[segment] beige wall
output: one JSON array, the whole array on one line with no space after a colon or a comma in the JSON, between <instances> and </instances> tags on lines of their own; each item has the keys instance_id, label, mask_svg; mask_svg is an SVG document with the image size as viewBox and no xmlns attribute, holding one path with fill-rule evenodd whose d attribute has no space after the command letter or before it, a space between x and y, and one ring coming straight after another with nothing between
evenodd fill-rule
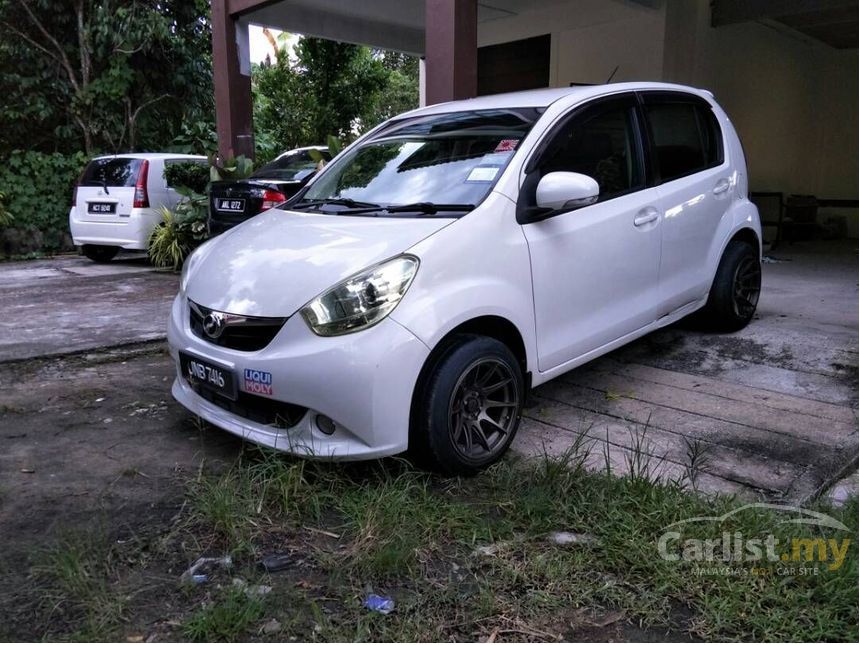
<instances>
[{"instance_id":1,"label":"beige wall","mask_svg":"<svg viewBox=\"0 0 860 645\"><path fill-rule=\"evenodd\" d=\"M614 80L667 80L710 89L735 123L746 149L752 190L778 190L787 193L810 193L823 198L858 199L858 50L837 50L797 34L759 23L747 23L711 29L709 0L664 0L652 8L626 0L573 0L553 3L513 16L479 24L479 45L493 44L548 33L552 33L551 86L565 86L572 82L603 83L617 64L619 68ZM856 236L857 210L849 212L849 226Z\"/></svg>"},{"instance_id":2,"label":"beige wall","mask_svg":"<svg viewBox=\"0 0 860 645\"><path fill-rule=\"evenodd\" d=\"M662 7L654 9L621 0L575 0L569 3L561 2L533 3L537 7L512 17L492 20L479 24L478 35L479 46L500 43L548 33L552 34L552 48L550 78L551 86L568 86L571 82L584 83L604 83L617 65L614 81L638 80L659 78L662 72L664 29L664 11Z\"/></svg>"},{"instance_id":3,"label":"beige wall","mask_svg":"<svg viewBox=\"0 0 860 645\"><path fill-rule=\"evenodd\" d=\"M766 24L752 23L710 28L707 0L685 0L684 4L669 2L664 55L664 79L705 87L712 91L733 120L746 149L752 189L814 194L824 198L856 199L858 191L858 115L857 50L836 50L824 44Z\"/></svg>"}]
</instances>

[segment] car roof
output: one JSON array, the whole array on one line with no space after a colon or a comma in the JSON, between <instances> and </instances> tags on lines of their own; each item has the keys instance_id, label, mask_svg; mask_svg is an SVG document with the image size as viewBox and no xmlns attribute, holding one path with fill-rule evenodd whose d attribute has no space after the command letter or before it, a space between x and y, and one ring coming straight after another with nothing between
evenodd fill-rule
<instances>
[{"instance_id":1,"label":"car roof","mask_svg":"<svg viewBox=\"0 0 860 645\"><path fill-rule=\"evenodd\" d=\"M665 90L680 91L711 99L712 95L709 91L676 84L655 82L620 82L600 85L588 85L559 88L549 88L490 95L432 105L409 112L408 116L417 116L461 111L484 110L503 108L544 108L560 100L564 100L571 105L591 98L628 91Z\"/></svg>"},{"instance_id":2,"label":"car roof","mask_svg":"<svg viewBox=\"0 0 860 645\"><path fill-rule=\"evenodd\" d=\"M200 160L207 160L207 156L176 153L123 153L112 155L102 155L93 158L96 159L103 159L118 158L150 160L163 159L177 159Z\"/></svg>"}]
</instances>

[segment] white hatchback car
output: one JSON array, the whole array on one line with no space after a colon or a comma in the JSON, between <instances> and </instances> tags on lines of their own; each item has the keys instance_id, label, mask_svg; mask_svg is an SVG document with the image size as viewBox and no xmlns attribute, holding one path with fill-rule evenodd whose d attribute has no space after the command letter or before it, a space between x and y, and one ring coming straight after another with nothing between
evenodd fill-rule
<instances>
[{"instance_id":1,"label":"white hatchback car","mask_svg":"<svg viewBox=\"0 0 860 645\"><path fill-rule=\"evenodd\" d=\"M169 344L178 368L172 395L196 415L253 442L317 458L364 459L409 451L432 467L447 472L471 473L498 459L514 439L527 390L596 357L696 311L715 328L735 331L750 322L760 291L760 225L757 210L749 200L744 152L730 120L707 91L656 83L622 83L497 95L432 106L392 118L348 147L286 205L256 217L199 248L186 263L169 322Z\"/></svg>"},{"instance_id":2,"label":"white hatchback car","mask_svg":"<svg viewBox=\"0 0 860 645\"><path fill-rule=\"evenodd\" d=\"M84 170L76 185L69 215L70 229L74 244L80 246L87 257L96 262L106 262L112 259L120 249L147 250L150 235L161 219L160 206L171 208L179 201L180 195L166 180L164 172L166 167L173 163L193 162L208 165L206 156L165 153L133 153L98 157L91 160Z\"/></svg>"}]
</instances>

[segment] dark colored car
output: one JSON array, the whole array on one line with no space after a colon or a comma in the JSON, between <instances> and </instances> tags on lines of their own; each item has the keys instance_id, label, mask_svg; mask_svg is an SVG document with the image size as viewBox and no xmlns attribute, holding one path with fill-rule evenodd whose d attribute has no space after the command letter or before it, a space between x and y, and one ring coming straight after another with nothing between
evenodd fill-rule
<instances>
[{"instance_id":1,"label":"dark colored car","mask_svg":"<svg viewBox=\"0 0 860 645\"><path fill-rule=\"evenodd\" d=\"M218 234L244 221L289 199L316 174L318 163L311 155L312 150L317 150L325 161L331 160L331 156L327 148L322 146L314 146L291 150L283 153L269 163L259 169L245 180L213 182L210 189L209 216L209 230L212 235Z\"/></svg>"}]
</instances>

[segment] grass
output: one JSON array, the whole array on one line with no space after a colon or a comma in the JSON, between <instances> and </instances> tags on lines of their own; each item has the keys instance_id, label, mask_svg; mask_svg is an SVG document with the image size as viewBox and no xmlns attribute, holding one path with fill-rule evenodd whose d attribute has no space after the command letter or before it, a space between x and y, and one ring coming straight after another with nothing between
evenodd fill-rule
<instances>
[{"instance_id":1,"label":"grass","mask_svg":"<svg viewBox=\"0 0 860 645\"><path fill-rule=\"evenodd\" d=\"M162 533L157 559L183 562L162 585L175 590L180 570L199 555L232 553L238 569L223 576L260 577L259 558L272 552L289 553L294 566L264 578L274 591L263 598L251 597L222 579L190 590L169 610L178 628L166 639L213 640L255 639L428 641L459 640L569 640L606 621L633 631L597 632L596 639L619 638L643 639L640 629L710 640L855 640L857 636L857 500L838 510L816 507L848 526L850 533L781 522L786 517L771 510L751 509L732 515L718 531L704 524L685 525L684 538L712 539L723 530L749 537L848 537L852 541L843 566L832 572L821 566L817 575L697 575L696 563L668 561L658 556L657 542L669 524L694 517L724 514L743 505L733 498L695 496L680 482L658 483L646 461L630 463L629 476L620 478L585 470L582 444L559 459L505 460L475 479L446 479L420 472L397 460L357 465L311 463L251 448L224 473L197 476L189 485L187 503L178 523ZM65 608L80 637L103 638L124 621L135 622L128 605L116 591L117 570L110 545L91 540L63 542L44 559L38 573L48 584L52 606ZM361 606L369 591L394 597L397 610L384 617ZM558 545L547 537L553 531L569 531L585 537L578 544ZM280 632L262 636L261 627L275 618ZM693 461L705 459L698 446L690 446Z\"/></svg>"},{"instance_id":2,"label":"grass","mask_svg":"<svg viewBox=\"0 0 860 645\"><path fill-rule=\"evenodd\" d=\"M117 579L117 571L113 548L105 539L105 532L99 528L88 531L68 533L53 546L37 554L32 573L40 583L42 611L47 612L50 624L72 624L77 627L69 637L74 640L88 641L102 639L119 625L127 611L127 598L115 590L112 585Z\"/></svg>"},{"instance_id":3,"label":"grass","mask_svg":"<svg viewBox=\"0 0 860 645\"><path fill-rule=\"evenodd\" d=\"M264 607L260 599L250 596L237 587L230 587L225 590L212 602L198 609L184 622L183 633L189 640L200 642L233 641L238 639L263 615Z\"/></svg>"},{"instance_id":4,"label":"grass","mask_svg":"<svg viewBox=\"0 0 860 645\"><path fill-rule=\"evenodd\" d=\"M443 479L417 472L398 462L367 466L321 465L255 452L216 479L199 481L191 500L198 524L211 527L226 548L252 554L269 532L311 525L341 538L312 546L312 560L339 592L359 598L364 588L399 590L404 599L397 612L381 620L363 610L355 599L350 618L320 625L324 639L471 639L506 628L526 639L536 634L564 636L565 622L581 608L610 607L643 626L678 627L678 614L692 615L685 627L691 635L706 639L778 640L845 640L857 637L857 500L841 510L823 509L850 527L853 548L839 571L820 571L818 575L757 575L741 577L697 574L697 564L662 560L657 553L656 542L668 524L697 516L721 515L743 504L726 496L707 499L690 493L680 482L656 483L644 458L628 464L631 475L622 479L585 471L578 448L561 460L505 461L474 480ZM817 528L780 523L783 517L772 511L751 510L731 517L722 529L752 537L773 534L780 539L816 534ZM560 529L595 537L592 544L561 547L546 540L547 533ZM684 536L705 539L720 537L710 525L688 527ZM496 545L492 557L473 556L477 546ZM699 448L691 445L692 461L704 460Z\"/></svg>"}]
</instances>

